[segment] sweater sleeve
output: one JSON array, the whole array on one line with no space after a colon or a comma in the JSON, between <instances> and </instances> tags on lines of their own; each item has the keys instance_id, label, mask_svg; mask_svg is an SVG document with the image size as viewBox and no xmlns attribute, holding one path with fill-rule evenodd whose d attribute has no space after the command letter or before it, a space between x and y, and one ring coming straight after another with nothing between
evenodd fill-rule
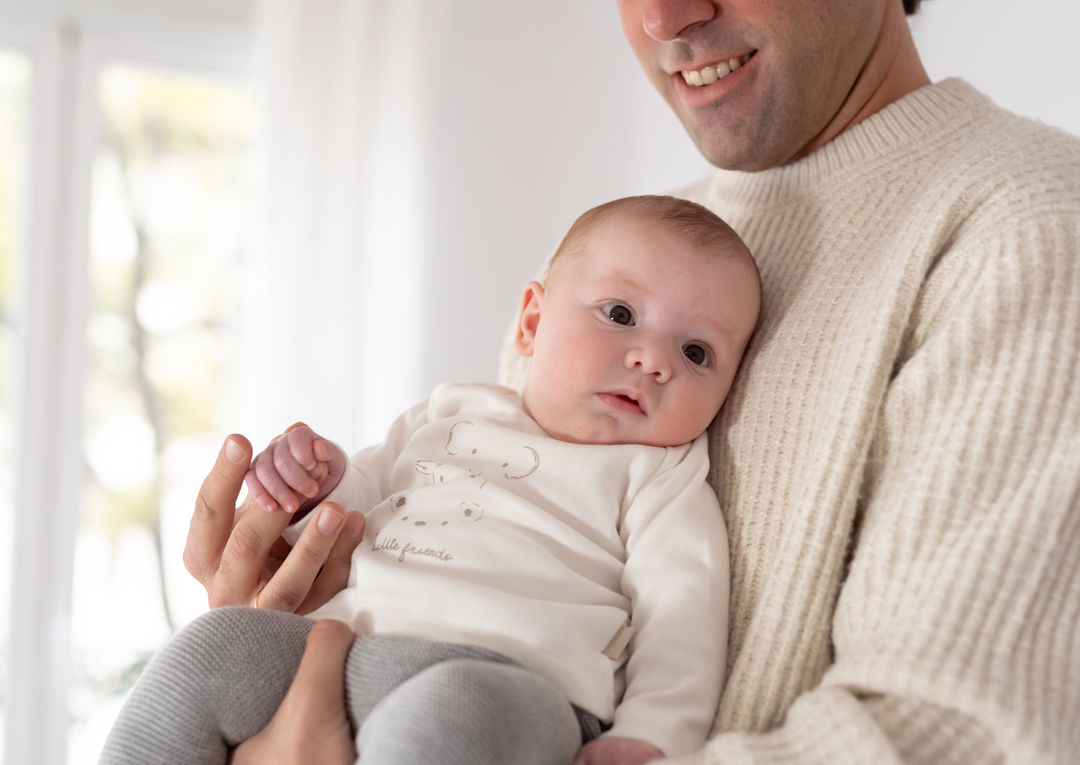
<instances>
[{"instance_id":1,"label":"sweater sleeve","mask_svg":"<svg viewBox=\"0 0 1080 765\"><path fill-rule=\"evenodd\" d=\"M820 685L797 698L780 726L763 734L723 732L681 763L1065 763L1080 749L1080 490L1080 219L1047 206L1026 215L987 215L965 227L934 267L920 292L876 423L859 501L855 542L832 622L833 663Z\"/></svg>"},{"instance_id":2,"label":"sweater sleeve","mask_svg":"<svg viewBox=\"0 0 1080 765\"><path fill-rule=\"evenodd\" d=\"M715 494L705 482L708 465L706 441L702 435L677 464L662 463L657 474L635 496L625 514L621 530L628 554L622 580L622 591L631 599L633 634L626 671L627 686L608 735L643 739L671 756L688 752L703 745L715 715L724 677L730 580L726 529Z\"/></svg>"}]
</instances>

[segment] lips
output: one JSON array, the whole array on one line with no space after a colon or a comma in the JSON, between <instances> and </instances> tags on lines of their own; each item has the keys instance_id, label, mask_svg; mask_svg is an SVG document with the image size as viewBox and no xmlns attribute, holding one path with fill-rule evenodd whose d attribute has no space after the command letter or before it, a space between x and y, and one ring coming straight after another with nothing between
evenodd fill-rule
<instances>
[{"instance_id":1,"label":"lips","mask_svg":"<svg viewBox=\"0 0 1080 765\"><path fill-rule=\"evenodd\" d=\"M646 414L646 403L644 397L635 391L626 389L598 393L598 395L602 402L614 410L628 414Z\"/></svg>"}]
</instances>

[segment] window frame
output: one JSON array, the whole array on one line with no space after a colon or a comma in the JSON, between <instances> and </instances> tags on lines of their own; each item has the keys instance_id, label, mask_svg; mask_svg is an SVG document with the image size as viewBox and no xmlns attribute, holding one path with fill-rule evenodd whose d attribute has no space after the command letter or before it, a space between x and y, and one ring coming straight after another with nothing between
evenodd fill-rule
<instances>
[{"instance_id":1,"label":"window frame","mask_svg":"<svg viewBox=\"0 0 1080 765\"><path fill-rule=\"evenodd\" d=\"M12 583L3 762L67 763L68 697L72 677L70 627L74 547L85 479L82 399L88 361L86 327L90 306L88 272L91 175L100 124L97 89L100 75L108 64L119 62L223 79L251 80L252 23L248 0L190 7L186 12L161 0L134 8L120 0L97 0L93 2L3 1L0 5L0 45L26 53L31 66L30 121L31 148L27 178L24 238L19 286L14 390L17 415Z\"/></svg>"}]
</instances>

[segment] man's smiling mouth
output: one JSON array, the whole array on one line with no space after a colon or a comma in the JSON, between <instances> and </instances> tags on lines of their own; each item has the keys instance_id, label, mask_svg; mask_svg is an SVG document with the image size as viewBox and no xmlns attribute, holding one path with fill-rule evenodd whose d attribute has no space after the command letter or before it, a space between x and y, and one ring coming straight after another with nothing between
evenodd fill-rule
<instances>
[{"instance_id":1,"label":"man's smiling mouth","mask_svg":"<svg viewBox=\"0 0 1080 765\"><path fill-rule=\"evenodd\" d=\"M751 52L738 58L732 58L727 61L707 66L695 71L685 70L680 72L688 85L699 87L710 85L725 77L745 64L752 58L755 52Z\"/></svg>"}]
</instances>

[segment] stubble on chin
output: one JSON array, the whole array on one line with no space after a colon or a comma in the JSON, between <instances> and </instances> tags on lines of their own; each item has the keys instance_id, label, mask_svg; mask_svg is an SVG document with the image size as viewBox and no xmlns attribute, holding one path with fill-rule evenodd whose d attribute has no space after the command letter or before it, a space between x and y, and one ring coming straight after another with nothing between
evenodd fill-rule
<instances>
[{"instance_id":1,"label":"stubble on chin","mask_svg":"<svg viewBox=\"0 0 1080 765\"><path fill-rule=\"evenodd\" d=\"M724 170L748 172L756 172L786 164L794 154L779 129L785 123L775 101L767 100L758 104L752 113L744 115L736 114L733 106L713 105L710 113L706 111L685 117L683 123L699 151L713 166Z\"/></svg>"}]
</instances>

